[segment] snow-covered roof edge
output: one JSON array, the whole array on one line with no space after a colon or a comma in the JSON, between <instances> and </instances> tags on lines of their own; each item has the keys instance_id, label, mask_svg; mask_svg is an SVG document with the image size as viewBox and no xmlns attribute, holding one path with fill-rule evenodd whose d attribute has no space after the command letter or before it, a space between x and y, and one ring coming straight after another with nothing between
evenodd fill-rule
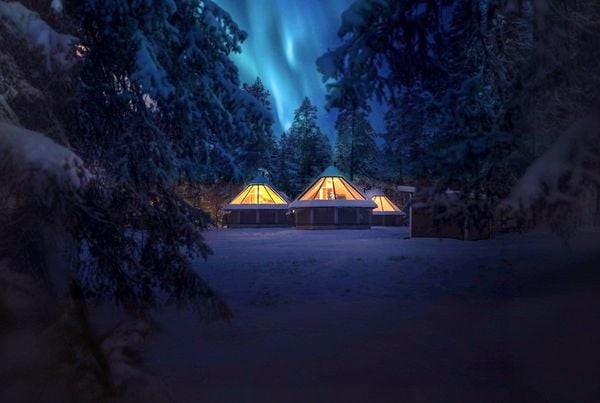
<instances>
[{"instance_id":1,"label":"snow-covered roof edge","mask_svg":"<svg viewBox=\"0 0 600 403\"><path fill-rule=\"evenodd\" d=\"M225 211L230 210L289 210L289 204L226 204L223 208Z\"/></svg>"},{"instance_id":2,"label":"snow-covered roof edge","mask_svg":"<svg viewBox=\"0 0 600 403\"><path fill-rule=\"evenodd\" d=\"M363 200L347 200L343 199L329 200L299 200L297 199L288 205L290 209L297 208L329 207L353 207L370 208L372 209L377 207L376 203L369 199Z\"/></svg>"},{"instance_id":3,"label":"snow-covered roof edge","mask_svg":"<svg viewBox=\"0 0 600 403\"><path fill-rule=\"evenodd\" d=\"M406 214L405 212L401 210L396 210L398 211L373 211L372 214L375 215L381 215L381 216L385 215L389 215L406 216Z\"/></svg>"}]
</instances>

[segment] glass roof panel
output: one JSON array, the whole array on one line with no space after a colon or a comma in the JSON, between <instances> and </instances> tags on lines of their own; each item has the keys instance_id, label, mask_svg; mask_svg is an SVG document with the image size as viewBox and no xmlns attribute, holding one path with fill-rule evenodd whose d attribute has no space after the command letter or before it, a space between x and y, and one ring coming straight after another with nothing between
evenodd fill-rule
<instances>
[{"instance_id":1,"label":"glass roof panel","mask_svg":"<svg viewBox=\"0 0 600 403\"><path fill-rule=\"evenodd\" d=\"M275 191L268 185L262 184L251 184L244 189L232 200L230 204L286 204L285 200Z\"/></svg>"},{"instance_id":2,"label":"glass roof panel","mask_svg":"<svg viewBox=\"0 0 600 403\"><path fill-rule=\"evenodd\" d=\"M272 204L286 204L285 200L280 196L272 189L268 186L266 185L262 185L263 188L265 193L268 197Z\"/></svg>"},{"instance_id":3,"label":"glass roof panel","mask_svg":"<svg viewBox=\"0 0 600 403\"><path fill-rule=\"evenodd\" d=\"M304 193L299 200L365 200L361 193L351 184L342 177L325 177L316 181L315 184L306 191Z\"/></svg>"},{"instance_id":4,"label":"glass roof panel","mask_svg":"<svg viewBox=\"0 0 600 403\"><path fill-rule=\"evenodd\" d=\"M379 195L377 196L373 196L372 199L377 205L377 207L372 211L400 211L400 210L390 199L385 196L381 196Z\"/></svg>"},{"instance_id":5,"label":"glass roof panel","mask_svg":"<svg viewBox=\"0 0 600 403\"><path fill-rule=\"evenodd\" d=\"M301 197L300 200L311 200L315 199L318 194L321 187L321 185L325 180L325 178L321 178L310 188L306 191L304 193Z\"/></svg>"}]
</instances>

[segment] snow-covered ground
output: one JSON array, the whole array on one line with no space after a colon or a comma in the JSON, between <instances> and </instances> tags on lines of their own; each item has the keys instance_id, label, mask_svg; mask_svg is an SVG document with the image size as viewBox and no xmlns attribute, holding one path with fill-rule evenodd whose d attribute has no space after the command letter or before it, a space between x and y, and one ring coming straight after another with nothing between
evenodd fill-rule
<instances>
[{"instance_id":1,"label":"snow-covered ground","mask_svg":"<svg viewBox=\"0 0 600 403\"><path fill-rule=\"evenodd\" d=\"M163 330L148 344L147 365L174 401L286 402L473 401L586 401L600 391L596 377L600 372L598 338L600 326L598 260L600 232L583 233L568 246L550 234L504 235L489 241L469 242L433 239L407 239L407 228L375 228L368 230L300 231L293 229L236 229L208 231L206 237L216 255L197 263L198 270L229 303L235 315L230 323L201 324L190 314L165 310L158 316Z\"/></svg>"}]
</instances>

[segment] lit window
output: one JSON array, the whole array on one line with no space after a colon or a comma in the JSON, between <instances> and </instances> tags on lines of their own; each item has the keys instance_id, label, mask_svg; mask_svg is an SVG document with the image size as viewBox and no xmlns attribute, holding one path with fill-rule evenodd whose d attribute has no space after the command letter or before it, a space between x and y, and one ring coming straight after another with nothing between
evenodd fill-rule
<instances>
[{"instance_id":1,"label":"lit window","mask_svg":"<svg viewBox=\"0 0 600 403\"><path fill-rule=\"evenodd\" d=\"M248 186L233 199L230 204L286 204L285 200L275 191L270 186L261 184L252 184Z\"/></svg>"},{"instance_id":2,"label":"lit window","mask_svg":"<svg viewBox=\"0 0 600 403\"><path fill-rule=\"evenodd\" d=\"M339 177L325 177L316 181L314 185L307 190L300 198L300 200L365 200L361 193L351 184L343 178Z\"/></svg>"}]
</instances>

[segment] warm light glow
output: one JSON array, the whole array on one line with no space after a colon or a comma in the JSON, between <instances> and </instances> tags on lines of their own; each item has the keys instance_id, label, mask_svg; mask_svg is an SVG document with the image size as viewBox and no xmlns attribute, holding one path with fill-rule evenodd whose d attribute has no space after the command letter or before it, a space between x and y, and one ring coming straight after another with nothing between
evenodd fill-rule
<instances>
[{"instance_id":1,"label":"warm light glow","mask_svg":"<svg viewBox=\"0 0 600 403\"><path fill-rule=\"evenodd\" d=\"M81 44L75 44L73 47L75 54L78 58L83 58L89 51L89 47L85 46Z\"/></svg>"},{"instance_id":2,"label":"warm light glow","mask_svg":"<svg viewBox=\"0 0 600 403\"><path fill-rule=\"evenodd\" d=\"M285 200L275 191L268 185L260 184L251 184L245 188L232 200L230 204L287 204Z\"/></svg>"},{"instance_id":3,"label":"warm light glow","mask_svg":"<svg viewBox=\"0 0 600 403\"><path fill-rule=\"evenodd\" d=\"M377 195L372 197L372 199L377 205L377 207L372 211L376 212L395 211L400 211L400 209L389 199L385 196L381 195Z\"/></svg>"},{"instance_id":4,"label":"warm light glow","mask_svg":"<svg viewBox=\"0 0 600 403\"><path fill-rule=\"evenodd\" d=\"M344 179L340 177L325 177L320 179L300 197L300 200L365 200L361 193L354 188L354 186Z\"/></svg>"}]
</instances>

